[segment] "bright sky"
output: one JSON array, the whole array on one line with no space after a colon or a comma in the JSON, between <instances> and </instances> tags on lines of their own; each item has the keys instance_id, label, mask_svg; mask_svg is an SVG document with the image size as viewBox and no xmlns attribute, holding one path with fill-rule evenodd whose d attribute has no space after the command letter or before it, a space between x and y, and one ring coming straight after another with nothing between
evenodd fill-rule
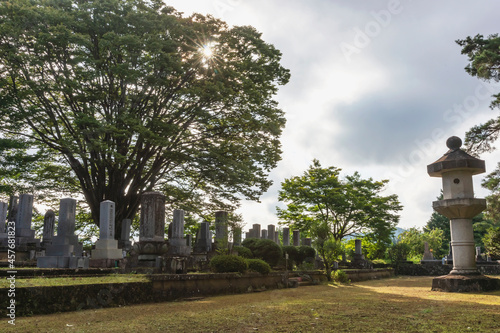
<instances>
[{"instance_id":1,"label":"bright sky","mask_svg":"<svg viewBox=\"0 0 500 333\"><path fill-rule=\"evenodd\" d=\"M500 84L489 84L469 76L464 70L468 59L454 41L478 34L488 35L500 32L498 17L500 2L489 0L478 2L459 0L434 1L388 0L383 1L273 0L166 0L167 4L188 15L194 12L213 15L233 25L251 25L261 32L265 41L272 44L283 53L282 65L291 71L291 82L280 89L276 99L286 113L287 123L281 139L283 151L282 160L270 176L275 184L261 197L261 203L244 202L240 211L248 227L259 222L264 229L268 224L276 224L277 193L283 180L303 173L316 157L324 167L331 166L341 167L345 176L359 171L364 178L390 179L386 194L396 193L404 207L399 225L403 228L424 226L432 214L431 202L440 194L441 180L427 176L426 166L441 157L447 150L445 143L448 137L454 135L464 138L466 131L472 126L498 116L499 110L489 109L492 94L500 92ZM500 159L500 151L481 156L486 162L487 173L493 171ZM483 197L489 193L479 186L483 175L474 176L476 197Z\"/></svg>"}]
</instances>

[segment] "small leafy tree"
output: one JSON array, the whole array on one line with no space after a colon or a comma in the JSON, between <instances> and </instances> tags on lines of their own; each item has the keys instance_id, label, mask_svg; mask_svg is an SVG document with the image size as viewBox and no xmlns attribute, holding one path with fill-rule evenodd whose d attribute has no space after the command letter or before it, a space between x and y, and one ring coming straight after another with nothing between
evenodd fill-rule
<instances>
[{"instance_id":1,"label":"small leafy tree","mask_svg":"<svg viewBox=\"0 0 500 333\"><path fill-rule=\"evenodd\" d=\"M490 228L484 238L484 243L486 250L491 257L495 260L500 260L500 227L495 227L497 228Z\"/></svg>"},{"instance_id":2,"label":"small leafy tree","mask_svg":"<svg viewBox=\"0 0 500 333\"><path fill-rule=\"evenodd\" d=\"M331 276L333 268L333 262L338 261L344 250L344 245L339 241L331 238L322 242L320 241L315 242L316 247L319 255L323 260L325 266L327 278L330 282L332 280L332 276Z\"/></svg>"}]
</instances>

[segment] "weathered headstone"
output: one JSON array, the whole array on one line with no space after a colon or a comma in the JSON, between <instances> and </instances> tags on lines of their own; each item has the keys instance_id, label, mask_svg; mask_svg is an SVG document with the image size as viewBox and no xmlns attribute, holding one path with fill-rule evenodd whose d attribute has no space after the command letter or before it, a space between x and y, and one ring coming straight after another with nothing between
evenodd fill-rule
<instances>
[{"instance_id":1,"label":"weathered headstone","mask_svg":"<svg viewBox=\"0 0 500 333\"><path fill-rule=\"evenodd\" d=\"M8 211L8 204L4 202L0 202L0 239L4 234L6 238L7 236L6 226L6 222Z\"/></svg>"},{"instance_id":2,"label":"weathered headstone","mask_svg":"<svg viewBox=\"0 0 500 333\"><path fill-rule=\"evenodd\" d=\"M351 263L351 267L356 268L370 268L371 264L367 261L365 259L363 254L362 253L362 240L360 239L355 239L355 252L352 259Z\"/></svg>"},{"instance_id":3,"label":"weathered headstone","mask_svg":"<svg viewBox=\"0 0 500 333\"><path fill-rule=\"evenodd\" d=\"M275 225L270 224L267 229L268 231L268 236L267 238L272 240L275 241Z\"/></svg>"},{"instance_id":4,"label":"weathered headstone","mask_svg":"<svg viewBox=\"0 0 500 333\"><path fill-rule=\"evenodd\" d=\"M131 246L130 235L132 219L124 219L122 220L121 233L120 238L118 243L119 247L120 248L124 251L128 251L130 250L132 245Z\"/></svg>"},{"instance_id":5,"label":"weathered headstone","mask_svg":"<svg viewBox=\"0 0 500 333\"><path fill-rule=\"evenodd\" d=\"M483 257L482 256L481 251L481 247L479 246L480 247L476 247L476 261L480 262L485 261Z\"/></svg>"},{"instance_id":6,"label":"weathered headstone","mask_svg":"<svg viewBox=\"0 0 500 333\"><path fill-rule=\"evenodd\" d=\"M200 222L200 227L197 234L196 241L194 249L194 252L199 253L203 253L210 252L212 249L212 239L211 234L209 228L209 223L207 222Z\"/></svg>"},{"instance_id":7,"label":"weathered headstone","mask_svg":"<svg viewBox=\"0 0 500 333\"><path fill-rule=\"evenodd\" d=\"M28 239L34 239L35 231L31 229L32 216L33 204L33 195L29 194L22 194L19 198L19 204L16 217L16 238L22 237L26 237Z\"/></svg>"},{"instance_id":8,"label":"weathered headstone","mask_svg":"<svg viewBox=\"0 0 500 333\"><path fill-rule=\"evenodd\" d=\"M311 247L312 245L312 239L310 238L304 238L304 245L307 246Z\"/></svg>"},{"instance_id":9,"label":"weathered headstone","mask_svg":"<svg viewBox=\"0 0 500 333\"><path fill-rule=\"evenodd\" d=\"M169 244L168 255L171 256L189 256L191 249L186 244L186 240L184 237L184 210L175 209L173 213L173 220L170 226Z\"/></svg>"},{"instance_id":10,"label":"weathered headstone","mask_svg":"<svg viewBox=\"0 0 500 333\"><path fill-rule=\"evenodd\" d=\"M233 230L233 240L234 246L241 246L242 240L242 231L241 227L235 227Z\"/></svg>"},{"instance_id":11,"label":"weathered headstone","mask_svg":"<svg viewBox=\"0 0 500 333\"><path fill-rule=\"evenodd\" d=\"M95 245L95 249L93 249L91 255L92 259L113 259L118 260L123 258L123 254L122 250L118 248L118 241L114 238L115 230L115 203L111 201L107 200L100 203L100 236Z\"/></svg>"},{"instance_id":12,"label":"weathered headstone","mask_svg":"<svg viewBox=\"0 0 500 333\"><path fill-rule=\"evenodd\" d=\"M289 246L290 244L290 231L289 227L284 227L283 230L283 246Z\"/></svg>"},{"instance_id":13,"label":"weathered headstone","mask_svg":"<svg viewBox=\"0 0 500 333\"><path fill-rule=\"evenodd\" d=\"M168 248L165 239L165 196L158 192L147 192L141 195L140 229L139 242L135 243L134 247L139 255L138 259L147 265L155 264L154 263L157 257L167 252Z\"/></svg>"},{"instance_id":14,"label":"weathered headstone","mask_svg":"<svg viewBox=\"0 0 500 333\"><path fill-rule=\"evenodd\" d=\"M279 245L280 245L279 237L279 233L280 232L276 231L274 233L274 242Z\"/></svg>"},{"instance_id":15,"label":"weathered headstone","mask_svg":"<svg viewBox=\"0 0 500 333\"><path fill-rule=\"evenodd\" d=\"M227 246L228 242L228 212L224 211L217 211L215 214L215 240L219 245L223 244L223 246Z\"/></svg>"},{"instance_id":16,"label":"weathered headstone","mask_svg":"<svg viewBox=\"0 0 500 333\"><path fill-rule=\"evenodd\" d=\"M82 257L83 248L82 244L78 242L78 237L74 234L75 228L76 204L76 200L71 198L65 198L60 200L59 218L58 221L57 235L52 238L52 244L47 246L46 252L46 256L37 258L37 266L40 268L78 268L79 266L83 266L83 268L88 268L88 258Z\"/></svg>"},{"instance_id":17,"label":"weathered headstone","mask_svg":"<svg viewBox=\"0 0 500 333\"><path fill-rule=\"evenodd\" d=\"M52 243L52 239L54 235L55 215L54 211L49 209L45 214L44 217L43 233L42 240L42 244L45 248Z\"/></svg>"},{"instance_id":18,"label":"weathered headstone","mask_svg":"<svg viewBox=\"0 0 500 333\"><path fill-rule=\"evenodd\" d=\"M434 257L429 248L429 246L428 242L424 242L424 250L423 261L434 260Z\"/></svg>"},{"instance_id":19,"label":"weathered headstone","mask_svg":"<svg viewBox=\"0 0 500 333\"><path fill-rule=\"evenodd\" d=\"M268 231L266 229L262 229L264 230L261 230L261 234L262 232L261 237L263 239L267 239L268 237Z\"/></svg>"},{"instance_id":20,"label":"weathered headstone","mask_svg":"<svg viewBox=\"0 0 500 333\"><path fill-rule=\"evenodd\" d=\"M261 225L259 224L253 224L253 226L252 230L253 230L252 234L252 238L260 238L261 236Z\"/></svg>"},{"instance_id":21,"label":"weathered headstone","mask_svg":"<svg viewBox=\"0 0 500 333\"><path fill-rule=\"evenodd\" d=\"M298 230L294 230L293 233L293 246L300 246L300 231Z\"/></svg>"},{"instance_id":22,"label":"weathered headstone","mask_svg":"<svg viewBox=\"0 0 500 333\"><path fill-rule=\"evenodd\" d=\"M8 210L7 221L15 221L16 219L18 208L18 199L20 199L16 196L10 196L9 201Z\"/></svg>"}]
</instances>

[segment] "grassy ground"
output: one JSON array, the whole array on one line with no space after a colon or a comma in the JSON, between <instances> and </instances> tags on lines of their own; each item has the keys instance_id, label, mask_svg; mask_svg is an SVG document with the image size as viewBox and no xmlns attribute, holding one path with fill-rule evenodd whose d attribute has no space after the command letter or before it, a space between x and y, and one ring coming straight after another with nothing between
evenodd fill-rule
<instances>
[{"instance_id":1,"label":"grassy ground","mask_svg":"<svg viewBox=\"0 0 500 333\"><path fill-rule=\"evenodd\" d=\"M115 283L138 282L148 282L146 275L136 274L115 274L111 275L92 277L45 277L23 278L16 278L16 288L27 287L52 286L80 285L83 284L98 284ZM0 280L0 288L8 288L10 283L8 280L2 277Z\"/></svg>"},{"instance_id":2,"label":"grassy ground","mask_svg":"<svg viewBox=\"0 0 500 333\"><path fill-rule=\"evenodd\" d=\"M447 293L430 291L432 277L399 277L389 279L360 282L349 285L320 285L247 294L211 297L192 302L173 302L84 311L16 319L16 327L11 327L4 318L0 324L0 331L5 332L207 332L452 332L500 332L500 291L485 293Z\"/></svg>"}]
</instances>

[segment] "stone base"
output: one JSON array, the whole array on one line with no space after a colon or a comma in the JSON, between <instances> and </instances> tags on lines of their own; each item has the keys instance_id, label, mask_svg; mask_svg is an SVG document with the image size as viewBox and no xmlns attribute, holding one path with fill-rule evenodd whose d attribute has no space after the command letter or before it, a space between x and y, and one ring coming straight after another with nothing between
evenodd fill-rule
<instances>
[{"instance_id":1,"label":"stone base","mask_svg":"<svg viewBox=\"0 0 500 333\"><path fill-rule=\"evenodd\" d=\"M113 259L98 259L90 258L89 263L89 267L92 268L116 268L121 267L123 266L122 262L124 259L117 260Z\"/></svg>"},{"instance_id":2,"label":"stone base","mask_svg":"<svg viewBox=\"0 0 500 333\"><path fill-rule=\"evenodd\" d=\"M113 239L104 239L96 241L95 249L91 250L91 255L92 259L113 259L117 260L119 259L123 259L123 251L118 248L118 241Z\"/></svg>"},{"instance_id":3,"label":"stone base","mask_svg":"<svg viewBox=\"0 0 500 333\"><path fill-rule=\"evenodd\" d=\"M46 257L41 257L37 259L37 268L62 268L79 269L77 268L85 269L89 269L89 258L85 257L74 257L52 256L44 256Z\"/></svg>"},{"instance_id":4,"label":"stone base","mask_svg":"<svg viewBox=\"0 0 500 333\"><path fill-rule=\"evenodd\" d=\"M432 291L459 292L481 292L499 290L500 288L500 279L496 279L487 277L483 275L454 275L450 274L450 275L441 276L433 279L432 284Z\"/></svg>"},{"instance_id":5,"label":"stone base","mask_svg":"<svg viewBox=\"0 0 500 333\"><path fill-rule=\"evenodd\" d=\"M443 261L442 260L438 260L432 259L434 260L421 260L420 263L424 265L442 265L443 263Z\"/></svg>"}]
</instances>

